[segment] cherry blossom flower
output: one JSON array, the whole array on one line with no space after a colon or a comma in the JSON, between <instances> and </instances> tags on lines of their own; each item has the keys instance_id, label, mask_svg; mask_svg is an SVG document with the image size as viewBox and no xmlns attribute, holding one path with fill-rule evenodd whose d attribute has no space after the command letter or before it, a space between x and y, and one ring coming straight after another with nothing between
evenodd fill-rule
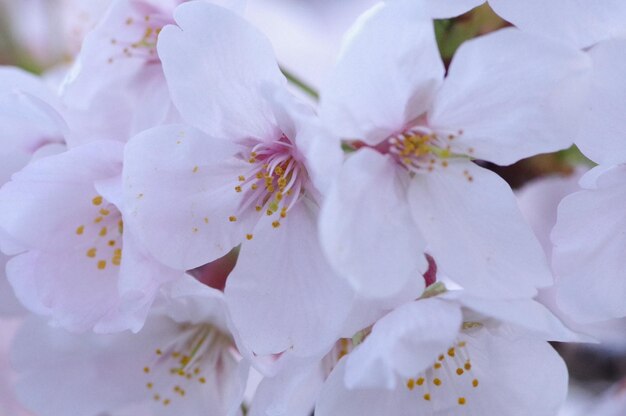
<instances>
[{"instance_id":1,"label":"cherry blossom flower","mask_svg":"<svg viewBox=\"0 0 626 416\"><path fill-rule=\"evenodd\" d=\"M508 164L537 153L556 150L571 145L569 115L578 108L579 98L575 93L565 101L572 83L585 75L589 64L581 52L509 28L466 42L456 53L446 77L434 37L432 22L414 2L398 1L380 4L362 17L347 36L345 45L334 72L321 94L321 116L328 126L354 148L326 201L321 218L321 233L324 249L331 262L361 293L373 296L393 296L404 291L406 284L426 269L424 249L438 259L438 265L449 277L468 290L492 296L532 297L538 287L550 285L552 278L541 248L521 216L509 186L495 174L473 163L471 159L488 160L498 164Z\"/></svg>"},{"instance_id":2,"label":"cherry blossom flower","mask_svg":"<svg viewBox=\"0 0 626 416\"><path fill-rule=\"evenodd\" d=\"M135 137L128 143L125 153L124 187L130 214L128 225L154 257L175 269L192 269L223 256L240 243L241 249L237 263L226 283L225 294L233 319L245 345L258 355L278 353L288 349L300 354L312 354L331 345L350 307L352 293L324 261L317 239L316 220L320 195L341 158L340 150L319 125L311 109L295 101L284 89L285 80L279 70L268 41L248 23L231 11L203 2L190 2L177 7L175 17L178 26L166 26L160 34L158 49L173 100L183 119L192 126L174 125L150 130ZM322 155L312 163L311 155Z\"/></svg>"},{"instance_id":3,"label":"cherry blossom flower","mask_svg":"<svg viewBox=\"0 0 626 416\"><path fill-rule=\"evenodd\" d=\"M177 117L172 107L156 48L157 38L163 26L173 22L173 9L184 0L115 0L97 26L86 37L82 48L62 87L62 97L67 109L67 116L72 127L70 140L73 145L83 143L87 140L101 139L127 141L131 135Z\"/></svg>"},{"instance_id":4,"label":"cherry blossom flower","mask_svg":"<svg viewBox=\"0 0 626 416\"><path fill-rule=\"evenodd\" d=\"M113 140L79 146L61 154L37 159L16 174L0 191L0 226L10 242L7 254L19 254L7 263L7 275L20 301L33 312L51 316L54 323L78 331L93 328L97 331L114 331L128 328L139 329L160 283L177 278L181 273L166 268L144 254L130 233L124 232L123 207L120 202L122 157L123 145Z\"/></svg>"},{"instance_id":5,"label":"cherry blossom flower","mask_svg":"<svg viewBox=\"0 0 626 416\"><path fill-rule=\"evenodd\" d=\"M145 326L138 334L127 333L102 335L90 334L70 334L61 329L48 327L39 320L31 320L21 329L13 348L13 359L20 376L17 386L19 398L38 415L83 414L100 414L107 411L114 414L130 405L148 405L154 415L189 414L238 415L247 376L247 363L241 360L228 327L226 311L222 293L204 286L189 277L165 288ZM58 378L63 376L63 383L58 385Z\"/></svg>"},{"instance_id":6,"label":"cherry blossom flower","mask_svg":"<svg viewBox=\"0 0 626 416\"><path fill-rule=\"evenodd\" d=\"M461 293L450 292L433 298L421 299L401 306L374 324L370 331L366 331L364 341L346 340L338 351L337 364L326 381L317 402L316 415L353 414L368 415L385 414L391 411L401 414L411 414L415 412L431 415L455 414L554 415L564 399L567 389L567 373L564 363L545 339L576 339L575 335L568 330L546 309L532 300L501 301L480 299Z\"/></svg>"}]
</instances>

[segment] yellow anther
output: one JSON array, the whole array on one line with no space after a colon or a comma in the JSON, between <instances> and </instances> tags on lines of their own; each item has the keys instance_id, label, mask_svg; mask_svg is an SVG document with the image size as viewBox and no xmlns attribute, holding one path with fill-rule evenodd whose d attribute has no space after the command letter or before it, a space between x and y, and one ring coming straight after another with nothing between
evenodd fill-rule
<instances>
[{"instance_id":1,"label":"yellow anther","mask_svg":"<svg viewBox=\"0 0 626 416\"><path fill-rule=\"evenodd\" d=\"M437 362L437 363L434 364L434 369L440 369L442 366L442 364Z\"/></svg>"},{"instance_id":2,"label":"yellow anther","mask_svg":"<svg viewBox=\"0 0 626 416\"><path fill-rule=\"evenodd\" d=\"M422 377L420 377L416 380L416 384L419 386L423 385L425 381L426 380Z\"/></svg>"},{"instance_id":3,"label":"yellow anther","mask_svg":"<svg viewBox=\"0 0 626 416\"><path fill-rule=\"evenodd\" d=\"M462 376L460 375L464 374L464 370L461 368L457 368L456 373L458 374L456 375Z\"/></svg>"},{"instance_id":4,"label":"yellow anther","mask_svg":"<svg viewBox=\"0 0 626 416\"><path fill-rule=\"evenodd\" d=\"M453 347L451 348L447 351L447 353L450 357L454 357L455 355L455 350Z\"/></svg>"},{"instance_id":5,"label":"yellow anther","mask_svg":"<svg viewBox=\"0 0 626 416\"><path fill-rule=\"evenodd\" d=\"M155 351L156 355L162 355L163 353L161 349L158 349Z\"/></svg>"},{"instance_id":6,"label":"yellow anther","mask_svg":"<svg viewBox=\"0 0 626 416\"><path fill-rule=\"evenodd\" d=\"M97 249L95 248L91 248L86 252L87 257L94 258L96 255Z\"/></svg>"},{"instance_id":7,"label":"yellow anther","mask_svg":"<svg viewBox=\"0 0 626 416\"><path fill-rule=\"evenodd\" d=\"M195 368L194 370L194 374L196 375L200 373L201 372L200 368Z\"/></svg>"},{"instance_id":8,"label":"yellow anther","mask_svg":"<svg viewBox=\"0 0 626 416\"><path fill-rule=\"evenodd\" d=\"M106 267L106 261L104 260L99 260L97 264L97 268L101 270L105 269Z\"/></svg>"},{"instance_id":9,"label":"yellow anther","mask_svg":"<svg viewBox=\"0 0 626 416\"><path fill-rule=\"evenodd\" d=\"M165 399L164 401L163 399L163 404L164 406L168 406L171 402L169 399Z\"/></svg>"},{"instance_id":10,"label":"yellow anther","mask_svg":"<svg viewBox=\"0 0 626 416\"><path fill-rule=\"evenodd\" d=\"M413 390L415 386L415 380L413 379L409 379L406 384L408 389L411 390Z\"/></svg>"},{"instance_id":11,"label":"yellow anther","mask_svg":"<svg viewBox=\"0 0 626 416\"><path fill-rule=\"evenodd\" d=\"M472 367L470 362L469 361L465 363L464 366L465 370L469 370L467 371L471 370Z\"/></svg>"},{"instance_id":12,"label":"yellow anther","mask_svg":"<svg viewBox=\"0 0 626 416\"><path fill-rule=\"evenodd\" d=\"M273 228L277 228L280 227L280 223L279 221L276 221L272 222L272 224Z\"/></svg>"},{"instance_id":13,"label":"yellow anther","mask_svg":"<svg viewBox=\"0 0 626 416\"><path fill-rule=\"evenodd\" d=\"M183 356L180 361L180 364L184 366L185 366L190 362L191 358L188 356Z\"/></svg>"},{"instance_id":14,"label":"yellow anther","mask_svg":"<svg viewBox=\"0 0 626 416\"><path fill-rule=\"evenodd\" d=\"M438 359L439 361L443 361L445 358L443 354L442 354L440 355L439 355Z\"/></svg>"},{"instance_id":15,"label":"yellow anther","mask_svg":"<svg viewBox=\"0 0 626 416\"><path fill-rule=\"evenodd\" d=\"M241 182L244 182L245 181L245 177L243 175L239 175L241 176L238 176L238 180Z\"/></svg>"},{"instance_id":16,"label":"yellow anther","mask_svg":"<svg viewBox=\"0 0 626 416\"><path fill-rule=\"evenodd\" d=\"M153 383L147 383L146 386L148 389L152 389L153 387Z\"/></svg>"},{"instance_id":17,"label":"yellow anther","mask_svg":"<svg viewBox=\"0 0 626 416\"><path fill-rule=\"evenodd\" d=\"M145 374L150 373L150 368L146 366L146 368L145 366L143 370Z\"/></svg>"},{"instance_id":18,"label":"yellow anther","mask_svg":"<svg viewBox=\"0 0 626 416\"><path fill-rule=\"evenodd\" d=\"M104 216L106 216L110 214L110 211L104 208L102 208L98 211Z\"/></svg>"},{"instance_id":19,"label":"yellow anther","mask_svg":"<svg viewBox=\"0 0 626 416\"><path fill-rule=\"evenodd\" d=\"M256 158L252 157L250 158L249 158L248 162L252 164L256 162Z\"/></svg>"},{"instance_id":20,"label":"yellow anther","mask_svg":"<svg viewBox=\"0 0 626 416\"><path fill-rule=\"evenodd\" d=\"M440 379L438 378L434 378L433 380L433 384L437 386L440 386L442 383Z\"/></svg>"},{"instance_id":21,"label":"yellow anther","mask_svg":"<svg viewBox=\"0 0 626 416\"><path fill-rule=\"evenodd\" d=\"M124 221L120 220L118 222L118 230L119 234L123 234L123 222Z\"/></svg>"},{"instance_id":22,"label":"yellow anther","mask_svg":"<svg viewBox=\"0 0 626 416\"><path fill-rule=\"evenodd\" d=\"M112 264L117 265L115 266L119 266L121 263L121 257L113 257L111 260Z\"/></svg>"},{"instance_id":23,"label":"yellow anther","mask_svg":"<svg viewBox=\"0 0 626 416\"><path fill-rule=\"evenodd\" d=\"M106 227L102 227L99 233L100 236L106 236L107 232L107 227L105 226Z\"/></svg>"},{"instance_id":24,"label":"yellow anther","mask_svg":"<svg viewBox=\"0 0 626 416\"><path fill-rule=\"evenodd\" d=\"M154 400L156 401L160 401L160 396L159 394L155 394L153 397Z\"/></svg>"},{"instance_id":25,"label":"yellow anther","mask_svg":"<svg viewBox=\"0 0 626 416\"><path fill-rule=\"evenodd\" d=\"M427 393L423 395L423 399L427 401L430 401L431 399L431 398L430 394Z\"/></svg>"},{"instance_id":26,"label":"yellow anther","mask_svg":"<svg viewBox=\"0 0 626 416\"><path fill-rule=\"evenodd\" d=\"M198 166L194 166L193 170L192 171L193 173L197 173L199 169L199 168Z\"/></svg>"},{"instance_id":27,"label":"yellow anther","mask_svg":"<svg viewBox=\"0 0 626 416\"><path fill-rule=\"evenodd\" d=\"M102 204L103 200L102 196L97 196L92 199L93 206L94 205L98 206Z\"/></svg>"},{"instance_id":28,"label":"yellow anther","mask_svg":"<svg viewBox=\"0 0 626 416\"><path fill-rule=\"evenodd\" d=\"M255 209L258 213L259 212L262 210L262 207L257 205L256 207L255 205Z\"/></svg>"},{"instance_id":29,"label":"yellow anther","mask_svg":"<svg viewBox=\"0 0 626 416\"><path fill-rule=\"evenodd\" d=\"M201 384L205 384L206 383L206 379L204 377L200 377L198 380Z\"/></svg>"},{"instance_id":30,"label":"yellow anther","mask_svg":"<svg viewBox=\"0 0 626 416\"><path fill-rule=\"evenodd\" d=\"M458 397L458 404L461 405L465 405L466 403L466 399L464 397L460 397L459 399Z\"/></svg>"},{"instance_id":31,"label":"yellow anther","mask_svg":"<svg viewBox=\"0 0 626 416\"><path fill-rule=\"evenodd\" d=\"M254 190L258 189L258 185L256 184L252 184L251 187L252 190Z\"/></svg>"},{"instance_id":32,"label":"yellow anther","mask_svg":"<svg viewBox=\"0 0 626 416\"><path fill-rule=\"evenodd\" d=\"M78 235L82 235L84 232L84 226L82 225L80 226L76 229L76 234Z\"/></svg>"},{"instance_id":33,"label":"yellow anther","mask_svg":"<svg viewBox=\"0 0 626 416\"><path fill-rule=\"evenodd\" d=\"M270 209L268 209L267 211L266 209L266 215L268 216L270 216L275 212Z\"/></svg>"},{"instance_id":34,"label":"yellow anther","mask_svg":"<svg viewBox=\"0 0 626 416\"><path fill-rule=\"evenodd\" d=\"M253 238L253 234L246 234L246 239L248 240L252 240Z\"/></svg>"},{"instance_id":35,"label":"yellow anther","mask_svg":"<svg viewBox=\"0 0 626 416\"><path fill-rule=\"evenodd\" d=\"M259 172L256 174L256 178L258 179L262 179L263 177L263 173Z\"/></svg>"},{"instance_id":36,"label":"yellow anther","mask_svg":"<svg viewBox=\"0 0 626 416\"><path fill-rule=\"evenodd\" d=\"M462 341L458 343L458 345L461 349L462 348L466 346L466 342L464 341Z\"/></svg>"},{"instance_id":37,"label":"yellow anther","mask_svg":"<svg viewBox=\"0 0 626 416\"><path fill-rule=\"evenodd\" d=\"M257 153L256 152L252 152L250 153L251 157L256 157L257 155Z\"/></svg>"},{"instance_id":38,"label":"yellow anther","mask_svg":"<svg viewBox=\"0 0 626 416\"><path fill-rule=\"evenodd\" d=\"M475 389L479 384L479 383L478 379L475 379L472 381L472 385Z\"/></svg>"},{"instance_id":39,"label":"yellow anther","mask_svg":"<svg viewBox=\"0 0 626 416\"><path fill-rule=\"evenodd\" d=\"M204 219L203 219L205 224L208 224L209 222L209 221L208 217L204 217Z\"/></svg>"},{"instance_id":40,"label":"yellow anther","mask_svg":"<svg viewBox=\"0 0 626 416\"><path fill-rule=\"evenodd\" d=\"M236 222L237 220L238 219L234 216L230 216L229 219L230 222Z\"/></svg>"},{"instance_id":41,"label":"yellow anther","mask_svg":"<svg viewBox=\"0 0 626 416\"><path fill-rule=\"evenodd\" d=\"M235 191L239 193L240 192L242 192L242 187L240 186L235 186Z\"/></svg>"},{"instance_id":42,"label":"yellow anther","mask_svg":"<svg viewBox=\"0 0 626 416\"><path fill-rule=\"evenodd\" d=\"M103 219L103 217L101 216L99 216L94 219L94 223L96 223L96 224L101 222Z\"/></svg>"},{"instance_id":43,"label":"yellow anther","mask_svg":"<svg viewBox=\"0 0 626 416\"><path fill-rule=\"evenodd\" d=\"M116 241L114 240L109 240L108 243L109 246L113 247L116 243Z\"/></svg>"}]
</instances>

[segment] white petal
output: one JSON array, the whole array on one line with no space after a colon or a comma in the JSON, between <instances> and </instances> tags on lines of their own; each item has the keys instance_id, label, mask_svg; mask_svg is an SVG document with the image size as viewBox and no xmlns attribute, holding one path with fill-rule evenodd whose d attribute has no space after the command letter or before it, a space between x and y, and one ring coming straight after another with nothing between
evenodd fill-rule
<instances>
[{"instance_id":1,"label":"white petal","mask_svg":"<svg viewBox=\"0 0 626 416\"><path fill-rule=\"evenodd\" d=\"M591 322L626 316L626 305L623 300L623 295L626 291L626 280L622 277L625 265L623 252L626 245L626 236L621 232L626 226L626 216L620 208L626 201L625 172L621 169L608 174L620 179L621 183L602 186L597 189L587 190L575 193L564 198L559 207L557 223L552 234L552 240L555 246L553 252L553 266L559 278L557 282L557 300L561 309L573 319L580 322Z\"/></svg>"},{"instance_id":2,"label":"white petal","mask_svg":"<svg viewBox=\"0 0 626 416\"><path fill-rule=\"evenodd\" d=\"M442 272L461 285L469 292L486 297L520 297L535 296L537 287L550 285L553 279L542 249L529 227L524 221L510 187L497 175L470 162L455 162L444 168L414 178L409 191L409 199L414 217L429 245L429 252L435 259Z\"/></svg>"},{"instance_id":3,"label":"white petal","mask_svg":"<svg viewBox=\"0 0 626 416\"><path fill-rule=\"evenodd\" d=\"M434 35L433 22L421 10L417 2L395 1L379 4L362 16L348 33L339 60L321 94L320 114L322 118L334 132L344 138L363 140L370 144L376 144L407 127L407 123L415 119L426 111L435 92L441 83L444 72Z\"/></svg>"},{"instance_id":4,"label":"white petal","mask_svg":"<svg viewBox=\"0 0 626 416\"><path fill-rule=\"evenodd\" d=\"M582 123L582 128L576 139L576 143L585 155L597 162L605 164L622 163L626 162L626 152L623 142L624 132L626 128L626 122L623 115L626 110L626 103L623 98L626 91L626 81L623 76L626 70L626 39L616 39L600 43L591 49L589 54L593 62L593 68L591 94L585 108L587 112Z\"/></svg>"},{"instance_id":5,"label":"white petal","mask_svg":"<svg viewBox=\"0 0 626 416\"><path fill-rule=\"evenodd\" d=\"M423 3L423 7L427 10L430 16L436 19L441 19L454 17L467 12L476 7L484 3L484 0L450 0L443 2L439 0L418 0L417 3Z\"/></svg>"},{"instance_id":6,"label":"white petal","mask_svg":"<svg viewBox=\"0 0 626 416\"><path fill-rule=\"evenodd\" d=\"M511 324L523 330L525 338L565 342L573 342L580 341L580 336L568 329L550 310L540 303L532 299L484 299L464 293L456 293L452 291L442 295L445 299L450 299L486 317Z\"/></svg>"},{"instance_id":7,"label":"white petal","mask_svg":"<svg viewBox=\"0 0 626 416\"><path fill-rule=\"evenodd\" d=\"M579 115L587 92L586 85L590 62L585 54L573 48L523 33L515 29L505 29L464 43L455 55L448 74L429 114L429 123L431 127L446 134L461 134L453 141L454 149L462 153L501 164L510 164L522 158L540 153L558 150L569 146L578 126L575 121Z\"/></svg>"},{"instance_id":8,"label":"white petal","mask_svg":"<svg viewBox=\"0 0 626 416\"><path fill-rule=\"evenodd\" d=\"M585 47L602 40L624 33L624 20L626 20L626 4L621 0L604 0L600 2L589 1L553 0L548 1L540 0L527 0L523 2L512 0L488 0L491 7L502 17L525 31L531 32L562 40L580 48Z\"/></svg>"},{"instance_id":9,"label":"white petal","mask_svg":"<svg viewBox=\"0 0 626 416\"><path fill-rule=\"evenodd\" d=\"M261 91L269 85L283 85L285 81L278 68L270 43L259 31L233 12L205 2L189 2L178 7L175 12L175 19L180 27L166 26L159 35L158 50L174 102L184 119L196 127L211 133L219 132L230 138L271 137L274 133L274 121L269 104L263 99Z\"/></svg>"},{"instance_id":10,"label":"white petal","mask_svg":"<svg viewBox=\"0 0 626 416\"><path fill-rule=\"evenodd\" d=\"M411 217L406 197L407 175L399 169L393 160L370 149L361 149L347 159L340 175L326 198L320 218L320 232L323 248L331 264L340 274L348 279L358 293L364 296L382 298L396 295L411 280L421 282L422 291L424 282L422 275L428 267L424 252L426 244Z\"/></svg>"},{"instance_id":11,"label":"white petal","mask_svg":"<svg viewBox=\"0 0 626 416\"><path fill-rule=\"evenodd\" d=\"M432 298L408 303L394 310L375 324L371 333L361 345L347 356L345 383L348 388L382 388L390 390L396 388L397 376L403 376L408 378L420 373L433 364L436 358L442 351L446 351L454 342L458 335L462 321L460 306Z\"/></svg>"},{"instance_id":12,"label":"white petal","mask_svg":"<svg viewBox=\"0 0 626 416\"><path fill-rule=\"evenodd\" d=\"M324 259L317 237L317 220L314 207L307 207L307 202L301 200L290 211L278 229L272 228L271 219L261 221L255 230L253 240L243 243L237 265L227 280L225 295L235 325L244 343L257 355L273 354L289 349L296 355L303 356L324 353L337 338L351 305L353 293L341 279L336 276Z\"/></svg>"},{"instance_id":13,"label":"white petal","mask_svg":"<svg viewBox=\"0 0 626 416\"><path fill-rule=\"evenodd\" d=\"M235 214L241 199L234 189L238 175L246 172L243 162L239 163L233 158L239 149L229 141L214 138L195 129L180 125L172 125L152 129L134 137L127 145L125 151L124 184L125 202L128 213L127 222L142 243L153 256L173 268L187 271L223 256L243 239L244 217L236 222L229 222L229 216Z\"/></svg>"}]
</instances>

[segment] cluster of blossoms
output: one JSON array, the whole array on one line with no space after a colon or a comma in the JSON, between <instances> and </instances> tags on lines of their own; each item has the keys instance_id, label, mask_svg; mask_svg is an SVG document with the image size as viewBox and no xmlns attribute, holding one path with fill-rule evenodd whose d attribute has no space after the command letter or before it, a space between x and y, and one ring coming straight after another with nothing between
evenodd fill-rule
<instances>
[{"instance_id":1,"label":"cluster of blossoms","mask_svg":"<svg viewBox=\"0 0 626 416\"><path fill-rule=\"evenodd\" d=\"M270 40L247 19L244 0L112 0L91 13L79 51L63 76L36 76L14 67L0 67L0 184L0 242L8 285L0 286L1 312L17 309L12 295L30 312L12 343L18 400L37 416L220 415L290 416L379 415L556 415L567 394L567 367L547 341L593 341L591 323L626 317L624 262L626 246L626 144L626 1L614 0L586 4L573 0L489 0L490 7L513 25L464 42L449 63L442 59L435 35L434 19L452 18L483 4L483 0L388 0L363 13L345 36L340 53L316 98L277 62ZM486 166L509 165L527 157L568 148L575 143L597 165L580 180L582 189L561 201L551 242L547 236L554 223L535 225L507 183Z\"/></svg>"}]
</instances>

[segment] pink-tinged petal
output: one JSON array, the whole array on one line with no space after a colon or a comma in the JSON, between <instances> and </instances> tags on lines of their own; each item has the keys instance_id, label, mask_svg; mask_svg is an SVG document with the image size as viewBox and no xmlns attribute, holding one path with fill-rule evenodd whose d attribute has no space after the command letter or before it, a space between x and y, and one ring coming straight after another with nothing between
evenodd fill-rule
<instances>
[{"instance_id":1,"label":"pink-tinged petal","mask_svg":"<svg viewBox=\"0 0 626 416\"><path fill-rule=\"evenodd\" d=\"M444 2L437 0L418 0L417 3L422 3L424 8L432 18L441 19L454 17L467 12L476 7L484 3L484 0L449 0Z\"/></svg>"},{"instance_id":2,"label":"pink-tinged petal","mask_svg":"<svg viewBox=\"0 0 626 416\"><path fill-rule=\"evenodd\" d=\"M577 322L585 323L626 316L626 306L623 300L623 295L626 291L626 281L623 276L624 264L624 247L626 247L626 236L623 232L626 227L626 216L620 208L626 201L626 188L624 184L626 173L623 168L610 171L600 178L597 188L575 193L564 198L559 206L557 223L552 233L553 248L553 267L558 277L557 284L557 302L563 312Z\"/></svg>"},{"instance_id":3,"label":"pink-tinged petal","mask_svg":"<svg viewBox=\"0 0 626 416\"><path fill-rule=\"evenodd\" d=\"M127 214L126 220L130 228L153 256L172 268L186 270L200 266L225 255L245 237L243 229L247 218L239 218L232 223L228 218L236 213L241 197L234 189L238 182L238 176L247 169L244 162L238 162L234 157L240 149L230 141L213 138L196 129L180 125L172 125L152 129L135 136L127 145L125 151L124 181L125 203Z\"/></svg>"},{"instance_id":4,"label":"pink-tinged petal","mask_svg":"<svg viewBox=\"0 0 626 416\"><path fill-rule=\"evenodd\" d=\"M460 306L432 298L408 303L396 309L380 320L373 327L371 333L361 345L347 356L345 383L349 389L377 388L391 390L396 389L398 376L409 378L423 371L432 364L440 353L447 350L454 342L461 327L462 319Z\"/></svg>"},{"instance_id":5,"label":"pink-tinged petal","mask_svg":"<svg viewBox=\"0 0 626 416\"><path fill-rule=\"evenodd\" d=\"M58 99L41 79L31 74L19 69L11 67L0 67L0 123L3 127L2 134L2 147L0 151L0 183L4 183L12 173L23 167L35 151L48 143L63 143L67 127L59 112L59 107Z\"/></svg>"},{"instance_id":6,"label":"pink-tinged petal","mask_svg":"<svg viewBox=\"0 0 626 416\"><path fill-rule=\"evenodd\" d=\"M262 89L270 85L282 85L286 82L280 72L269 41L255 28L233 12L205 2L187 2L176 9L175 18L178 26L166 26L159 36L158 50L174 103L185 120L196 127L210 133L218 132L230 138L237 139L252 137L265 138L274 136L274 120L270 107L261 94Z\"/></svg>"},{"instance_id":7,"label":"pink-tinged petal","mask_svg":"<svg viewBox=\"0 0 626 416\"><path fill-rule=\"evenodd\" d=\"M556 221L557 215L557 207L561 200L569 194L579 190L578 181L586 169L580 166L576 171L568 176L553 176L543 177L532 181L526 184L516 192L517 199L522 213L540 242L548 258L551 258L552 248L552 243L550 240L550 233Z\"/></svg>"},{"instance_id":8,"label":"pink-tinged petal","mask_svg":"<svg viewBox=\"0 0 626 416\"><path fill-rule=\"evenodd\" d=\"M550 310L540 303L532 299L491 299L481 298L457 291L450 291L441 296L445 299L449 299L453 302L458 302L464 307L472 310L487 318L494 318L500 322L504 322L517 328L524 332L524 337L543 340L566 342L576 342L582 340L581 336L571 331Z\"/></svg>"},{"instance_id":9,"label":"pink-tinged petal","mask_svg":"<svg viewBox=\"0 0 626 416\"><path fill-rule=\"evenodd\" d=\"M310 416L312 412L316 398L324 383L326 376L323 364L318 360L290 361L276 376L263 378L254 395L248 415L253 416Z\"/></svg>"},{"instance_id":10,"label":"pink-tinged petal","mask_svg":"<svg viewBox=\"0 0 626 416\"><path fill-rule=\"evenodd\" d=\"M336 340L351 306L353 294L346 284L336 275L325 261L317 237L317 220L315 210L306 200L302 200L294 206L278 228L274 228L270 218L260 222L255 231L253 239L243 244L237 264L227 281L225 295L236 328L239 332L243 343L258 355L278 353L288 350L299 356L307 356L324 353Z\"/></svg>"},{"instance_id":11,"label":"pink-tinged petal","mask_svg":"<svg viewBox=\"0 0 626 416\"><path fill-rule=\"evenodd\" d=\"M516 29L509 28L464 43L455 54L447 77L429 113L429 124L435 131L457 135L453 143L453 149L460 153L502 164L511 164L522 158L536 154L558 150L570 146L578 127L577 121L586 97L590 60L584 53L556 42L526 34Z\"/></svg>"},{"instance_id":12,"label":"pink-tinged petal","mask_svg":"<svg viewBox=\"0 0 626 416\"><path fill-rule=\"evenodd\" d=\"M443 273L462 286L470 293L485 297L533 297L536 293L536 288L550 285L553 280L546 258L538 241L522 217L511 189L499 176L470 162L451 162L448 167L414 177L408 194L414 219L428 242L430 254L434 257Z\"/></svg>"},{"instance_id":13,"label":"pink-tinged petal","mask_svg":"<svg viewBox=\"0 0 626 416\"><path fill-rule=\"evenodd\" d=\"M38 415L51 416L75 414L92 415L108 411L113 412L128 405L146 403L153 408L150 414L201 414L224 415L236 414L234 408L239 406L247 370L245 363L239 363L223 351L201 351L197 354L220 354L215 356L203 358L201 372L188 379L169 372L170 367L179 365L178 360L171 360L169 348L179 346L181 336L185 338L194 335L184 333L180 324L164 316L155 315L151 317L142 331L137 334L127 332L113 335L88 334L74 335L59 329L50 328L40 321L30 321L19 333L13 347L13 362L21 377L17 386L19 396L24 403ZM63 378L64 383L58 384L59 377ZM179 393L179 389L185 389L184 395ZM212 359L221 363L207 362Z\"/></svg>"},{"instance_id":14,"label":"pink-tinged petal","mask_svg":"<svg viewBox=\"0 0 626 416\"><path fill-rule=\"evenodd\" d=\"M521 416L531 415L550 416L555 414L564 401L567 391L567 370L563 361L547 342L523 339L509 340L491 335L488 331L482 330L465 337L464 353L471 358L471 369L460 374L442 369L433 371L440 371L438 385L433 382L434 378L426 377L423 384L412 383L406 378L398 378L395 390L377 389L348 389L343 382L345 367L342 361L328 379L318 401L316 411L317 416L351 415L368 416L377 416L382 414L455 416L484 415ZM437 355L433 355L432 362L436 360Z\"/></svg>"},{"instance_id":15,"label":"pink-tinged petal","mask_svg":"<svg viewBox=\"0 0 626 416\"><path fill-rule=\"evenodd\" d=\"M343 169L326 198L320 217L320 233L322 246L331 265L348 280L358 293L364 296L383 298L396 296L411 280L418 282L416 298L424 288L423 274L428 267L424 252L426 244L412 218L406 196L408 177L391 158L369 149L363 149L358 151L345 162Z\"/></svg>"},{"instance_id":16,"label":"pink-tinged petal","mask_svg":"<svg viewBox=\"0 0 626 416\"><path fill-rule=\"evenodd\" d=\"M530 32L558 39L569 43L576 47L583 48L602 40L614 37L625 33L624 24L626 17L626 3L620 0L604 0L600 2L591 1L553 0L549 1L537 0L529 0L522 2L511 0L488 0L491 7L501 16L521 29Z\"/></svg>"},{"instance_id":17,"label":"pink-tinged petal","mask_svg":"<svg viewBox=\"0 0 626 416\"><path fill-rule=\"evenodd\" d=\"M626 70L626 39L614 39L596 45L588 52L593 62L592 84L590 96L586 106L587 113L583 119L581 131L576 138L576 143L584 154L596 162L604 164L626 163L626 152L623 139L626 126L624 114L626 110L626 103L623 98L626 91L626 81L623 75Z\"/></svg>"},{"instance_id":18,"label":"pink-tinged petal","mask_svg":"<svg viewBox=\"0 0 626 416\"><path fill-rule=\"evenodd\" d=\"M97 194L93 181L119 175L122 165L122 144L114 142L97 142L89 145L81 146L60 154L38 159L13 176L12 180L3 186L0 192L0 227L19 243L30 248L49 249L57 252L77 244L75 238L82 219L94 217L94 204L92 200Z\"/></svg>"},{"instance_id":19,"label":"pink-tinged petal","mask_svg":"<svg viewBox=\"0 0 626 416\"><path fill-rule=\"evenodd\" d=\"M13 258L7 265L7 276L21 302L34 312L49 315L53 323L73 331L87 331L99 322L107 319L107 315L116 305L118 296L117 291L117 277L114 269L98 270L94 262L87 258L77 258L73 255L52 254L39 251L31 251Z\"/></svg>"},{"instance_id":20,"label":"pink-tinged petal","mask_svg":"<svg viewBox=\"0 0 626 416\"><path fill-rule=\"evenodd\" d=\"M362 16L347 34L341 55L321 94L320 115L332 130L343 138L363 140L370 144L376 144L405 128L407 124L425 112L443 78L444 70L435 40L433 23L416 2L402 0L379 4Z\"/></svg>"}]
</instances>

